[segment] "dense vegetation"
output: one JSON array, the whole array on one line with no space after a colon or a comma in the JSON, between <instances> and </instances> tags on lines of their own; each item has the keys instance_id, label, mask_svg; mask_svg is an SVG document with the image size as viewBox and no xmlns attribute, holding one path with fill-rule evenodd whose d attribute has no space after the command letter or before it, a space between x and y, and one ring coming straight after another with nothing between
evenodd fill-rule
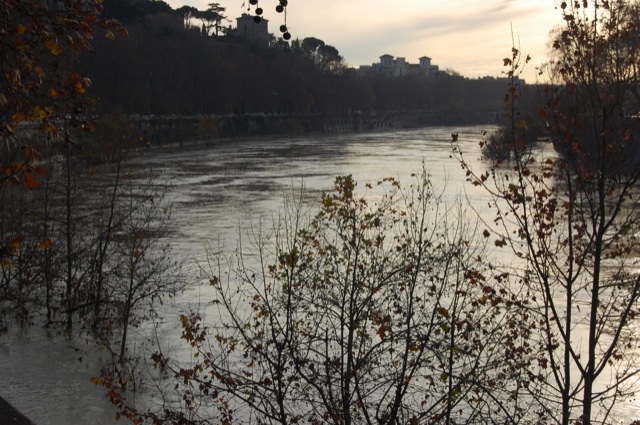
<instances>
[{"instance_id":1,"label":"dense vegetation","mask_svg":"<svg viewBox=\"0 0 640 425\"><path fill-rule=\"evenodd\" d=\"M355 69L347 67L337 49L311 37L286 43L276 38L263 42L253 42L230 34L204 35L202 29L186 15L184 9L173 10L163 2L143 0L131 4L126 0L112 0L105 5L105 13L125 23L131 36L114 42L98 37L95 44L96 54L84 54L78 68L93 80L92 93L98 100L96 112L149 115L180 114L184 115L241 113L336 114L423 110L437 115L442 123L476 123L494 119L490 114L502 110L506 80L492 78L472 80L460 76L443 73L431 78L358 77Z\"/></svg>"}]
</instances>

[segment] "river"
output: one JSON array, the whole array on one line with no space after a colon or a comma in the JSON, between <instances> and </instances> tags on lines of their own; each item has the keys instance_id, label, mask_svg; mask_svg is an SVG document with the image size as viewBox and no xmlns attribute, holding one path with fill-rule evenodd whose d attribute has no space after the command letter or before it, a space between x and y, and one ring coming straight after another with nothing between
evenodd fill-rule
<instances>
[{"instance_id":1,"label":"river","mask_svg":"<svg viewBox=\"0 0 640 425\"><path fill-rule=\"evenodd\" d=\"M445 127L371 134L350 134L297 138L232 141L219 142L209 146L202 145L156 148L136 154L130 159L136 166L162 173L160 180L171 186L166 198L173 207L171 241L174 252L187 268L195 271L198 262L203 260L205 246L212 242L230 250L236 247L238 230L257 217L270 217L281 208L284 195L293 188L302 186L312 196L331 189L335 176L351 174L363 189L366 182L375 182L385 177L394 177L408 184L411 173L421 173L423 161L437 189L445 189L451 200L463 194L476 206L486 205L487 194L465 183L465 175L457 160L451 157L451 132L459 133L459 141L467 159L477 171L487 167L479 158L479 143L485 127L475 126L460 128ZM104 398L104 390L89 382L90 377L97 375L100 355L88 342L76 340L67 343L36 328L0 336L0 394L39 425L113 424L114 410ZM177 327L178 314L198 307L208 300L207 288L195 282L179 298L161 307L162 324L169 332ZM631 403L624 406L622 411L628 418L640 416L640 406ZM141 344L147 336L139 332L137 337ZM177 341L164 341L168 345L178 346Z\"/></svg>"}]
</instances>

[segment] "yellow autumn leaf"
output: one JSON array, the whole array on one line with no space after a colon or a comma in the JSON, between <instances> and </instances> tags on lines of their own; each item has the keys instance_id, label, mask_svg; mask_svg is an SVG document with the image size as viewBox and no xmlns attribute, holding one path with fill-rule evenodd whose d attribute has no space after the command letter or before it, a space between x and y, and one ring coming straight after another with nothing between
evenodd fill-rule
<instances>
[{"instance_id":1,"label":"yellow autumn leaf","mask_svg":"<svg viewBox=\"0 0 640 425\"><path fill-rule=\"evenodd\" d=\"M11 244L12 248L16 250L20 249L22 243L21 239L17 238L13 240L12 239Z\"/></svg>"},{"instance_id":2,"label":"yellow autumn leaf","mask_svg":"<svg viewBox=\"0 0 640 425\"><path fill-rule=\"evenodd\" d=\"M110 40L114 40L115 39L115 35L111 31L107 31L105 35L106 38Z\"/></svg>"},{"instance_id":3,"label":"yellow autumn leaf","mask_svg":"<svg viewBox=\"0 0 640 425\"><path fill-rule=\"evenodd\" d=\"M52 242L49 238L46 239L40 242L40 248L44 250L45 250L51 246Z\"/></svg>"},{"instance_id":4,"label":"yellow autumn leaf","mask_svg":"<svg viewBox=\"0 0 640 425\"><path fill-rule=\"evenodd\" d=\"M79 82L76 82L74 86L76 90L77 91L82 94L84 94L86 91L85 87L82 82L78 81Z\"/></svg>"},{"instance_id":5,"label":"yellow autumn leaf","mask_svg":"<svg viewBox=\"0 0 640 425\"><path fill-rule=\"evenodd\" d=\"M45 118L46 117L46 113L43 109L38 106L36 106L32 108L31 113L31 119L35 121L39 121Z\"/></svg>"},{"instance_id":6,"label":"yellow autumn leaf","mask_svg":"<svg viewBox=\"0 0 640 425\"><path fill-rule=\"evenodd\" d=\"M515 126L516 128L520 128L527 129L527 124L525 120L524 119L520 119L515 122Z\"/></svg>"},{"instance_id":7,"label":"yellow autumn leaf","mask_svg":"<svg viewBox=\"0 0 640 425\"><path fill-rule=\"evenodd\" d=\"M52 55L57 56L62 52L62 50L58 44L57 39L58 38L49 38L45 41L45 45Z\"/></svg>"},{"instance_id":8,"label":"yellow autumn leaf","mask_svg":"<svg viewBox=\"0 0 640 425\"><path fill-rule=\"evenodd\" d=\"M58 96L58 92L55 89L51 88L48 91L49 96L52 98L56 98Z\"/></svg>"},{"instance_id":9,"label":"yellow autumn leaf","mask_svg":"<svg viewBox=\"0 0 640 425\"><path fill-rule=\"evenodd\" d=\"M25 25L21 24L17 26L16 30L19 35L24 35L26 33L27 27Z\"/></svg>"},{"instance_id":10,"label":"yellow autumn leaf","mask_svg":"<svg viewBox=\"0 0 640 425\"><path fill-rule=\"evenodd\" d=\"M443 307L438 307L437 310L438 313L444 317L447 318L449 317L449 313L447 309Z\"/></svg>"}]
</instances>

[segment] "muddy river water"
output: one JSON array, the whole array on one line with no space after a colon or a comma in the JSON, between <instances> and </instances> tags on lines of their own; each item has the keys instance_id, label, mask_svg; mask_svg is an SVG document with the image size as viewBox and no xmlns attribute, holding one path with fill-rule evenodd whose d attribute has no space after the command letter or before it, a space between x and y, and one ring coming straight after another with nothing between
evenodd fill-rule
<instances>
[{"instance_id":1,"label":"muddy river water","mask_svg":"<svg viewBox=\"0 0 640 425\"><path fill-rule=\"evenodd\" d=\"M200 145L177 148L150 149L130 159L138 166L157 172L162 171L160 180L171 185L167 197L173 208L171 242L174 252L187 269L195 270L204 257L204 247L212 242L227 249L235 249L239 230L257 217L271 216L281 210L284 194L303 184L307 193L313 196L324 190L331 190L336 175L351 174L362 188L366 182L375 182L385 177L394 177L408 184L411 173L421 173L423 161L436 188L444 189L452 199L461 195L466 196L475 206L486 205L486 194L466 183L464 173L456 159L451 157L451 133L456 131L467 158L479 172L487 166L479 159L478 143L485 127L448 128L447 127L373 134L350 134L315 137L217 142L209 146ZM90 342L76 341L65 343L39 330L33 329L25 331L15 331L0 337L0 394L39 425L114 424L114 410L105 399L103 389L90 383L89 378L97 374L101 352L94 350ZM162 306L161 315L168 334L177 327L177 314L197 308L208 300L208 293L197 281L178 298ZM640 418L640 405L628 403L619 410L627 423L632 418ZM179 341L162 341L179 351ZM147 335L138 335L141 347Z\"/></svg>"}]
</instances>

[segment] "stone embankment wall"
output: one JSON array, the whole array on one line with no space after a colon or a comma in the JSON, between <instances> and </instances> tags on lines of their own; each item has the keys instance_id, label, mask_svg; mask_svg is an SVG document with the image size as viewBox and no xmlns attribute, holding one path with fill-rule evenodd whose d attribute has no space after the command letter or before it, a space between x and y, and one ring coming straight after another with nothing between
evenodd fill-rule
<instances>
[{"instance_id":1,"label":"stone embankment wall","mask_svg":"<svg viewBox=\"0 0 640 425\"><path fill-rule=\"evenodd\" d=\"M342 116L325 116L318 114L295 115L279 114L252 114L213 116L151 116L131 117L141 135L149 144L156 145L197 140L212 141L223 139L279 135L290 136L326 133L330 134L375 131L390 129L414 128L435 124L433 115L422 111L409 112L390 112L378 115L349 114Z\"/></svg>"}]
</instances>

